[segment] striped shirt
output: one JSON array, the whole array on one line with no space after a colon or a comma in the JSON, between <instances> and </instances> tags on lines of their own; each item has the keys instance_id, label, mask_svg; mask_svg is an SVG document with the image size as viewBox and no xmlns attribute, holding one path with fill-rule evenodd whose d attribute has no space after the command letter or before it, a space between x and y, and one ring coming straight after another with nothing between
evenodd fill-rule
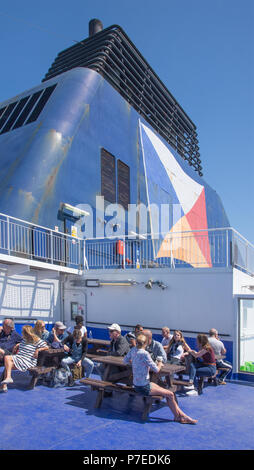
<instances>
[{"instance_id":1,"label":"striped shirt","mask_svg":"<svg viewBox=\"0 0 254 470\"><path fill-rule=\"evenodd\" d=\"M33 343L27 343L23 338L19 346L19 350L17 354L12 356L13 361L15 366L18 370L25 371L30 368L35 367L37 364L37 358L33 357L36 350L42 348L47 347L47 346L46 342L41 339L36 343L32 344Z\"/></svg>"}]
</instances>

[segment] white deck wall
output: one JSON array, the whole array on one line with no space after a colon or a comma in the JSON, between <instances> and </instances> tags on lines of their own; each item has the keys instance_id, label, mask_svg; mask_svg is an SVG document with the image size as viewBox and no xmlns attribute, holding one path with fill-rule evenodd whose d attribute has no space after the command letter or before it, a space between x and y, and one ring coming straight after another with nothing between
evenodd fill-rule
<instances>
[{"instance_id":1,"label":"white deck wall","mask_svg":"<svg viewBox=\"0 0 254 470\"><path fill-rule=\"evenodd\" d=\"M178 329L191 332L196 336L195 332L206 332L213 327L217 328L221 334L230 335L229 340L233 340L235 325L234 319L233 280L232 269L184 269L168 270L159 268L144 270L98 270L90 271L84 275L83 279L94 279L116 281L131 279L141 284L130 286L104 286L96 288L78 287L79 291L85 295L87 300L86 310L87 314L87 322L93 326L93 322L104 324L116 322L123 326L133 326L138 323L155 330L167 325L173 330ZM144 285L149 279L160 281L169 287L164 290L155 285L150 291ZM65 318L68 322L68 305L74 298L69 289L68 296L65 295ZM66 284L67 288L70 289L70 284Z\"/></svg>"},{"instance_id":2,"label":"white deck wall","mask_svg":"<svg viewBox=\"0 0 254 470\"><path fill-rule=\"evenodd\" d=\"M48 278L39 271L27 274L27 273L10 276L2 270L0 273L0 323L5 317L9 317L19 321L31 319L32 320L41 319L47 322L52 322L60 318L61 305L58 274L54 275L55 278Z\"/></svg>"}]
</instances>

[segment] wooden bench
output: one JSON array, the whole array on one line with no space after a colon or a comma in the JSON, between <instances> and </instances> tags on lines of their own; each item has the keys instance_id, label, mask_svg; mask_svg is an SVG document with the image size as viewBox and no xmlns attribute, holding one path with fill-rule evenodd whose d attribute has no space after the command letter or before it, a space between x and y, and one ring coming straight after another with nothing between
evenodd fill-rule
<instances>
[{"instance_id":1,"label":"wooden bench","mask_svg":"<svg viewBox=\"0 0 254 470\"><path fill-rule=\"evenodd\" d=\"M183 388L181 387L185 386L187 387L192 385L194 384L186 380L182 380L174 379L172 380L173 384L174 385L175 385L180 388Z\"/></svg>"},{"instance_id":2,"label":"wooden bench","mask_svg":"<svg viewBox=\"0 0 254 470\"><path fill-rule=\"evenodd\" d=\"M33 389L36 385L37 382L39 378L57 368L56 366L48 366L50 367L42 366L36 366L36 367L28 369L28 371L32 376L28 389Z\"/></svg>"},{"instance_id":3,"label":"wooden bench","mask_svg":"<svg viewBox=\"0 0 254 470\"><path fill-rule=\"evenodd\" d=\"M142 395L135 391L135 389L131 386L122 384L118 384L110 382L94 379L87 378L85 379L81 379L80 383L87 385L90 385L91 389L98 391L97 398L95 404L95 408L100 408L104 397L104 392L110 392L127 393L131 396L136 396L140 395L143 397L144 405L144 409L142 415L142 420L146 420L151 408L154 401L160 401L164 398L160 396L148 396ZM173 387L173 392L176 391L176 387Z\"/></svg>"}]
</instances>

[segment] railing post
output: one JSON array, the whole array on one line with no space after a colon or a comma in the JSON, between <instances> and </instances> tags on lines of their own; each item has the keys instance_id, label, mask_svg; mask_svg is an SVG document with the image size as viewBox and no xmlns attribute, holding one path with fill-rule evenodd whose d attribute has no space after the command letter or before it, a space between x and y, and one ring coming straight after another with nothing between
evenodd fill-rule
<instances>
[{"instance_id":1,"label":"railing post","mask_svg":"<svg viewBox=\"0 0 254 470\"><path fill-rule=\"evenodd\" d=\"M7 217L7 247L8 255L10 255L10 221L8 215Z\"/></svg>"},{"instance_id":2,"label":"railing post","mask_svg":"<svg viewBox=\"0 0 254 470\"><path fill-rule=\"evenodd\" d=\"M235 237L234 230L232 230L232 256L231 254L232 258L232 267L234 267L235 263Z\"/></svg>"},{"instance_id":3,"label":"railing post","mask_svg":"<svg viewBox=\"0 0 254 470\"><path fill-rule=\"evenodd\" d=\"M51 254L50 252L51 258L51 264L53 264L53 234L51 229L50 232L50 248Z\"/></svg>"},{"instance_id":4,"label":"railing post","mask_svg":"<svg viewBox=\"0 0 254 470\"><path fill-rule=\"evenodd\" d=\"M122 268L125 269L125 262L126 248L125 243L126 245L125 238L123 238L123 257Z\"/></svg>"},{"instance_id":5,"label":"railing post","mask_svg":"<svg viewBox=\"0 0 254 470\"><path fill-rule=\"evenodd\" d=\"M245 268L248 272L248 244L246 241L246 263Z\"/></svg>"},{"instance_id":6,"label":"railing post","mask_svg":"<svg viewBox=\"0 0 254 470\"><path fill-rule=\"evenodd\" d=\"M85 267L88 271L89 269L89 267L86 255L86 242L83 238L82 243L83 241L82 245L83 244L83 268L85 271Z\"/></svg>"},{"instance_id":7,"label":"railing post","mask_svg":"<svg viewBox=\"0 0 254 470\"><path fill-rule=\"evenodd\" d=\"M226 267L229 267L229 244L228 229L226 231Z\"/></svg>"}]
</instances>

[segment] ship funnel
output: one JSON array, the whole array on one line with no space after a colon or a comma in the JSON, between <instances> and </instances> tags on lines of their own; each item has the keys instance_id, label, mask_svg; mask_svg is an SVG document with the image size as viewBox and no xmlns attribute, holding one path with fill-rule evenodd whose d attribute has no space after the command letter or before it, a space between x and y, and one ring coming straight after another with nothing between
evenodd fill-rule
<instances>
[{"instance_id":1,"label":"ship funnel","mask_svg":"<svg viewBox=\"0 0 254 470\"><path fill-rule=\"evenodd\" d=\"M89 37L90 37L103 30L103 25L101 21L97 19L91 19L89 23Z\"/></svg>"}]
</instances>

